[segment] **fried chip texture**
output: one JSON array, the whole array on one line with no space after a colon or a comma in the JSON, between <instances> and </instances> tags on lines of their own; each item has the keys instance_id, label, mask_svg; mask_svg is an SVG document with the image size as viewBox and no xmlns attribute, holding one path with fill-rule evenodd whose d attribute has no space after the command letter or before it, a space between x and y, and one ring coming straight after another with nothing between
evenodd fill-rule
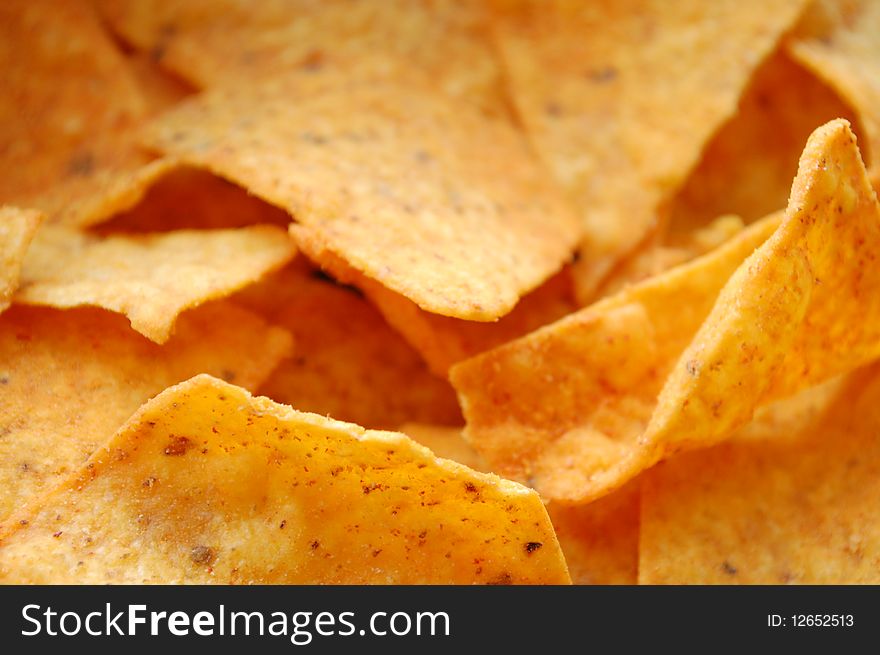
<instances>
[{"instance_id":1,"label":"fried chip texture","mask_svg":"<svg viewBox=\"0 0 880 655\"><path fill-rule=\"evenodd\" d=\"M327 250L345 260L350 266L431 312L472 320L491 321L511 311L519 298L559 270L571 254L580 234L577 219L543 174L524 140L510 125L466 110L426 84L401 84L389 81L365 84L350 82L303 94L303 76L287 76L246 90L222 90L204 95L163 116L146 131L145 142L168 154L232 180L261 198L288 210L298 223L291 228L298 239L309 239L317 250Z\"/></svg>"},{"instance_id":2,"label":"fried chip texture","mask_svg":"<svg viewBox=\"0 0 880 655\"><path fill-rule=\"evenodd\" d=\"M157 343L164 343L172 334L179 313L208 301L226 296L282 266L294 256L295 248L285 230L271 226L256 226L231 230L201 231L177 231L165 234L100 236L61 226L47 226L38 232L26 256L21 275L21 285L14 302L66 308L87 305L97 306L125 314L134 329Z\"/></svg>"},{"instance_id":3,"label":"fried chip texture","mask_svg":"<svg viewBox=\"0 0 880 655\"><path fill-rule=\"evenodd\" d=\"M576 268L579 293L587 298L616 262L656 229L659 207L682 185L713 133L736 112L738 100L755 69L771 53L782 35L794 24L806 3L802 0L785 0L768 4L759 0L726 0L706 3L701 0L629 0L622 2L581 2L577 0L500 0L493 29L503 59L515 108L540 154L579 207L585 230L582 257Z\"/></svg>"},{"instance_id":4,"label":"fried chip texture","mask_svg":"<svg viewBox=\"0 0 880 655\"><path fill-rule=\"evenodd\" d=\"M113 29L124 38L202 89L219 86L240 87L262 78L296 70L317 74L329 68L344 66L357 76L380 60L391 66L397 60L414 65L430 76L441 90L461 102L474 103L496 112L502 96L498 67L486 35L485 12L481 2L431 2L403 0L321 0L264 0L256 4L230 0L98 0L97 4Z\"/></svg>"},{"instance_id":5,"label":"fried chip texture","mask_svg":"<svg viewBox=\"0 0 880 655\"><path fill-rule=\"evenodd\" d=\"M10 206L0 206L0 314L8 307L14 293L18 287L21 269L28 248L38 227L44 218L40 212L33 210L28 210Z\"/></svg>"},{"instance_id":6,"label":"fried chip texture","mask_svg":"<svg viewBox=\"0 0 880 655\"><path fill-rule=\"evenodd\" d=\"M877 499L880 492L880 378L876 365L768 407L728 442L706 450L688 453L663 463L647 473L643 481L642 520L639 573L640 582L650 584L877 584L880 579L880 523L877 519Z\"/></svg>"},{"instance_id":7,"label":"fried chip texture","mask_svg":"<svg viewBox=\"0 0 880 655\"><path fill-rule=\"evenodd\" d=\"M804 65L812 70L840 93L857 111L865 132L866 140L862 147L872 165L880 155L880 5L872 0L813 0L787 45L790 53Z\"/></svg>"},{"instance_id":8,"label":"fried chip texture","mask_svg":"<svg viewBox=\"0 0 880 655\"><path fill-rule=\"evenodd\" d=\"M528 480L547 497L576 505L610 492L642 470L680 450L712 445L749 420L756 408L870 361L880 349L880 301L874 292L877 274L870 262L880 254L880 211L847 121L837 119L816 130L806 145L784 218L772 236L732 273L711 308L717 290L748 239L737 238L712 254L628 290L534 334L453 368L452 381L462 398L469 439L497 471ZM695 298L683 294L702 284ZM742 235L755 235L755 225Z\"/></svg>"},{"instance_id":9,"label":"fried chip texture","mask_svg":"<svg viewBox=\"0 0 880 655\"><path fill-rule=\"evenodd\" d=\"M460 426L463 422L454 391L447 381L431 374L420 357L383 319L379 312L354 289L338 285L310 267L301 256L292 264L236 295L234 299L291 332L297 345L294 355L280 364L257 392L300 410L326 415L370 428L394 429L406 420Z\"/></svg>"},{"instance_id":10,"label":"fried chip texture","mask_svg":"<svg viewBox=\"0 0 880 655\"><path fill-rule=\"evenodd\" d=\"M247 311L226 303L213 303L181 315L174 338L160 347L131 330L124 318L102 310L88 308L62 311L45 308L14 306L0 317L0 510L0 521L38 493L49 489L85 462L144 402L167 386L205 371L250 388L256 388L291 348L291 336Z\"/></svg>"},{"instance_id":11,"label":"fried chip texture","mask_svg":"<svg viewBox=\"0 0 880 655\"><path fill-rule=\"evenodd\" d=\"M71 581L83 582L304 583L565 583L570 580L546 511L535 491L436 457L400 433L367 431L358 426L299 412L203 374L169 389L142 407L72 480L46 496L0 537L0 578L6 582Z\"/></svg>"}]
</instances>

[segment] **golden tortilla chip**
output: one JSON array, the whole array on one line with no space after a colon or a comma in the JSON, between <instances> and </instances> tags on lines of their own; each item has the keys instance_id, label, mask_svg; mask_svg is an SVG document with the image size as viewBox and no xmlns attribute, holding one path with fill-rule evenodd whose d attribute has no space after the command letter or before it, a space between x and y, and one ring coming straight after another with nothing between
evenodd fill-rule
<instances>
[{"instance_id":1,"label":"golden tortilla chip","mask_svg":"<svg viewBox=\"0 0 880 655\"><path fill-rule=\"evenodd\" d=\"M10 305L14 293L18 287L21 268L32 239L44 217L40 212L9 206L0 206L0 314Z\"/></svg>"},{"instance_id":2,"label":"golden tortilla chip","mask_svg":"<svg viewBox=\"0 0 880 655\"><path fill-rule=\"evenodd\" d=\"M192 86L180 78L159 67L151 55L139 52L126 53L126 59L131 71L136 78L141 92L147 105L147 112L152 115L157 114L179 103L196 92Z\"/></svg>"},{"instance_id":3,"label":"golden tortilla chip","mask_svg":"<svg viewBox=\"0 0 880 655\"><path fill-rule=\"evenodd\" d=\"M237 182L256 195L285 209L299 222L291 228L298 241L310 240L312 252L330 251L357 270L432 312L470 320L491 321L509 312L520 297L557 272L569 257L579 237L578 221L545 178L523 138L509 125L466 110L426 84L383 82L360 84L352 81L337 87L301 94L302 75L273 80L258 87L208 93L159 118L146 132L146 142L162 151Z\"/></svg>"},{"instance_id":4,"label":"golden tortilla chip","mask_svg":"<svg viewBox=\"0 0 880 655\"><path fill-rule=\"evenodd\" d=\"M102 29L90 4L77 0L7 0L0 8L0 67L3 71L0 97L0 201L44 210L50 222L89 224L102 219L170 164L154 161L132 143L132 130L149 114L149 107L126 60Z\"/></svg>"},{"instance_id":5,"label":"golden tortilla chip","mask_svg":"<svg viewBox=\"0 0 880 655\"><path fill-rule=\"evenodd\" d=\"M174 338L160 347L132 331L123 318L99 309L60 310L14 306L0 317L0 521L35 495L54 486L86 461L144 402L167 386L201 372L208 372L249 388L256 388L282 358L288 355L291 345L290 335L247 311L226 303L213 303L186 313L180 318Z\"/></svg>"},{"instance_id":6,"label":"golden tortilla chip","mask_svg":"<svg viewBox=\"0 0 880 655\"><path fill-rule=\"evenodd\" d=\"M460 426L463 422L454 391L446 380L430 374L421 358L402 338L387 325L380 314L354 289L340 286L306 265L304 258L298 258L295 263L244 290L233 298L294 335L297 346L294 356L282 362L257 392L300 410L326 415L370 428L392 429L407 420Z\"/></svg>"},{"instance_id":7,"label":"golden tortilla chip","mask_svg":"<svg viewBox=\"0 0 880 655\"><path fill-rule=\"evenodd\" d=\"M266 0L257 4L228 0L127 0L98 0L97 4L113 29L122 37L201 88L220 86L240 87L258 79L296 70L317 73L331 67L344 66L362 70L377 58L404 61L423 69L439 88L461 102L477 103L494 112L503 104L499 70L486 36L485 12L481 3L350 0Z\"/></svg>"},{"instance_id":8,"label":"golden tortilla chip","mask_svg":"<svg viewBox=\"0 0 880 655\"><path fill-rule=\"evenodd\" d=\"M574 300L569 267L565 268L536 289L523 297L510 313L491 323L470 321L428 313L410 300L355 271L340 258L313 245L309 239L301 238L298 243L305 254L316 261L336 279L360 289L379 310L390 325L400 333L424 359L434 374L446 378L452 365L531 332L576 310L577 306Z\"/></svg>"},{"instance_id":9,"label":"golden tortilla chip","mask_svg":"<svg viewBox=\"0 0 880 655\"><path fill-rule=\"evenodd\" d=\"M705 322L702 317L724 275L717 275L723 261L729 266L739 238L708 256L600 303L541 331L453 368L451 380L461 395L468 426L465 433L491 465L502 473L528 479L544 496L574 504L586 502L615 489L642 470L680 450L712 445L749 420L757 407L863 364L880 355L880 300L873 291L879 283L872 262L880 243L880 211L847 121L836 120L815 131L806 146L783 221L773 235L731 275ZM681 293L702 284L698 298L682 300Z\"/></svg>"},{"instance_id":10,"label":"golden tortilla chip","mask_svg":"<svg viewBox=\"0 0 880 655\"><path fill-rule=\"evenodd\" d=\"M742 97L736 115L723 126L706 148L701 161L672 201L669 211L669 225L663 238L665 243L672 245L688 240L691 234L716 216L726 213L736 214L749 223L772 212L785 207L804 144L815 129L835 118L845 118L856 125L853 112L830 87L792 59L781 49L761 65Z\"/></svg>"},{"instance_id":11,"label":"golden tortilla chip","mask_svg":"<svg viewBox=\"0 0 880 655\"><path fill-rule=\"evenodd\" d=\"M857 111L866 136L862 149L868 153L866 159L873 163L880 154L880 5L873 0L813 0L787 45L792 56L838 91Z\"/></svg>"},{"instance_id":12,"label":"golden tortilla chip","mask_svg":"<svg viewBox=\"0 0 880 655\"><path fill-rule=\"evenodd\" d=\"M733 272L781 224L779 214L752 225L717 250L637 284L527 336L452 367L450 378L459 395L467 423L465 436L496 471L505 476L525 481L551 499L564 497L552 489L557 467L567 462L566 440L591 435L596 443L582 445L583 452L595 456L594 466L601 465L604 457L613 462L618 447L614 439L637 438L644 430L664 381L690 339L711 310L718 293Z\"/></svg>"},{"instance_id":13,"label":"golden tortilla chip","mask_svg":"<svg viewBox=\"0 0 880 655\"><path fill-rule=\"evenodd\" d=\"M243 189L206 171L185 167L181 167L170 171L146 189L142 198L131 209L121 212L95 229L102 233L127 232L158 232L185 229L228 229L260 224L269 224L287 227L292 222L288 213L249 194Z\"/></svg>"},{"instance_id":14,"label":"golden tortilla chip","mask_svg":"<svg viewBox=\"0 0 880 655\"><path fill-rule=\"evenodd\" d=\"M15 302L66 308L87 305L97 306L125 314L134 329L157 343L164 343L171 336L178 314L205 302L226 296L282 266L295 255L295 247L285 231L273 226L256 226L231 230L201 231L178 231L164 234L100 236L61 226L47 226L38 232L26 256Z\"/></svg>"},{"instance_id":15,"label":"golden tortilla chip","mask_svg":"<svg viewBox=\"0 0 880 655\"><path fill-rule=\"evenodd\" d=\"M568 583L569 575L539 495L519 485L436 457L400 433L368 431L358 426L298 412L203 374L167 390L143 406L74 478L10 521L0 540L0 579L6 582L360 583Z\"/></svg>"},{"instance_id":16,"label":"golden tortilla chip","mask_svg":"<svg viewBox=\"0 0 880 655\"><path fill-rule=\"evenodd\" d=\"M639 522L639 483L631 483L615 493L587 505L567 507L553 503L548 504L548 511L574 584L637 584ZM411 423L401 426L400 431L428 448L438 456L456 461L476 470L491 471L485 461L462 437L461 429Z\"/></svg>"},{"instance_id":17,"label":"golden tortilla chip","mask_svg":"<svg viewBox=\"0 0 880 655\"><path fill-rule=\"evenodd\" d=\"M806 2L802 0L785 0L769 3L758 0L727 0L711 2L700 0L631 0L624 2L584 2L577 0L498 0L494 31L507 73L514 105L539 153L579 207L585 230L582 257L575 269L579 295L587 299L616 262L656 229L659 207L678 190L699 160L703 148L715 131L736 112L737 102L755 69L796 21Z\"/></svg>"},{"instance_id":18,"label":"golden tortilla chip","mask_svg":"<svg viewBox=\"0 0 880 655\"><path fill-rule=\"evenodd\" d=\"M650 584L877 584L880 580L880 525L877 500L880 494L880 373L874 366L767 408L731 440L708 450L693 452L663 463L647 473L643 481L642 520L639 572L640 582Z\"/></svg>"}]
</instances>

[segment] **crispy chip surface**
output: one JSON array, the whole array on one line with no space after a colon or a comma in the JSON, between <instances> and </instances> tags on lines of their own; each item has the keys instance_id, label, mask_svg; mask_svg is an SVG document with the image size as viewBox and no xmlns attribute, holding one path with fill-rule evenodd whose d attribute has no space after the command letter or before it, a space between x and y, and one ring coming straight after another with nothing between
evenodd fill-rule
<instances>
[{"instance_id":1,"label":"crispy chip surface","mask_svg":"<svg viewBox=\"0 0 880 655\"><path fill-rule=\"evenodd\" d=\"M880 530L876 519L880 477L880 379L876 365L770 406L726 443L664 462L646 474L643 485L639 578L645 584L876 584L880 578Z\"/></svg>"},{"instance_id":2,"label":"crispy chip surface","mask_svg":"<svg viewBox=\"0 0 880 655\"><path fill-rule=\"evenodd\" d=\"M28 248L38 227L43 220L43 216L40 212L11 206L0 206L0 314L8 307L14 293L18 287L21 269Z\"/></svg>"},{"instance_id":3,"label":"crispy chip surface","mask_svg":"<svg viewBox=\"0 0 880 655\"><path fill-rule=\"evenodd\" d=\"M463 422L454 391L447 381L431 374L420 357L384 320L377 310L354 289L336 284L298 258L294 263L236 295L234 299L288 330L294 336L297 346L294 354L279 365L257 392L300 410L326 415L370 428L393 429L406 420L460 426Z\"/></svg>"},{"instance_id":4,"label":"crispy chip surface","mask_svg":"<svg viewBox=\"0 0 880 655\"><path fill-rule=\"evenodd\" d=\"M224 297L280 267L294 256L295 248L285 230L271 226L256 226L230 230L202 231L177 231L165 234L100 236L61 226L46 226L37 234L26 256L21 275L21 285L14 302L66 308L87 305L103 307L126 315L134 329L157 343L164 343L171 336L178 314L207 301Z\"/></svg>"},{"instance_id":5,"label":"crispy chip surface","mask_svg":"<svg viewBox=\"0 0 880 655\"><path fill-rule=\"evenodd\" d=\"M585 229L582 257L576 269L580 293L587 298L619 258L631 250L657 226L659 205L676 191L699 160L703 147L716 130L736 111L738 99L757 66L773 50L781 35L793 25L806 3L802 0L772 2L727 0L717 2L645 0L619 2L541 1L516 0L495 2L498 15L493 27L505 66L515 107L538 151L578 205Z\"/></svg>"},{"instance_id":6,"label":"crispy chip surface","mask_svg":"<svg viewBox=\"0 0 880 655\"><path fill-rule=\"evenodd\" d=\"M0 495L0 521L38 493L49 489L75 470L121 426L141 404L166 387L203 371L255 389L291 348L291 336L245 310L226 303L213 303L182 315L174 338L160 347L131 330L123 318L99 309L60 310L15 306L0 316Z\"/></svg>"},{"instance_id":7,"label":"crispy chip surface","mask_svg":"<svg viewBox=\"0 0 880 655\"><path fill-rule=\"evenodd\" d=\"M567 583L569 576L544 507L536 493L517 484L440 459L400 433L367 431L357 426L294 411L204 374L171 388L143 406L70 482L53 491L12 525L0 539L0 578L8 582L69 581L85 582L442 583Z\"/></svg>"},{"instance_id":8,"label":"crispy chip surface","mask_svg":"<svg viewBox=\"0 0 880 655\"><path fill-rule=\"evenodd\" d=\"M427 311L472 320L490 321L510 312L520 297L558 271L571 254L580 233L576 218L545 177L525 142L510 125L469 111L425 84L390 82L333 84L319 92L305 90L301 75L276 79L243 92L222 90L204 95L163 116L147 130L146 142L162 151L239 183L257 196L288 210L298 223L291 227L298 241L311 241L307 252L331 251L358 271L410 299Z\"/></svg>"}]
</instances>

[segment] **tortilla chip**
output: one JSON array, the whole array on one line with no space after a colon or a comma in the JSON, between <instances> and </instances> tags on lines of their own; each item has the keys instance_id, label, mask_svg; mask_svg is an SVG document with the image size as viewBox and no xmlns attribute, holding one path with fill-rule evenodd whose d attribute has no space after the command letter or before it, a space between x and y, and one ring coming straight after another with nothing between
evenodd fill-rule
<instances>
[{"instance_id":1,"label":"tortilla chip","mask_svg":"<svg viewBox=\"0 0 880 655\"><path fill-rule=\"evenodd\" d=\"M318 413L372 428L390 429L410 420L451 425L463 424L455 394L448 382L431 375L417 353L387 325L379 313L353 289L339 286L308 266L302 257L293 264L242 291L234 299L291 332L297 344L295 356L281 363L257 392L302 411Z\"/></svg>"},{"instance_id":2,"label":"tortilla chip","mask_svg":"<svg viewBox=\"0 0 880 655\"><path fill-rule=\"evenodd\" d=\"M579 297L589 298L614 264L656 229L659 207L678 190L699 160L703 148L716 130L736 112L737 102L755 69L773 50L780 37L794 24L806 3L802 0L763 1L641 0L587 3L569 0L500 0L493 28L502 55L515 107L539 153L579 207L586 232L581 259L575 268Z\"/></svg>"},{"instance_id":3,"label":"tortilla chip","mask_svg":"<svg viewBox=\"0 0 880 655\"><path fill-rule=\"evenodd\" d=\"M116 232L156 232L186 229L228 229L260 224L269 224L287 227L292 222L288 213L248 194L244 189L205 171L184 166L170 171L145 190L143 197L131 209L121 212L95 229L104 234Z\"/></svg>"},{"instance_id":4,"label":"tortilla chip","mask_svg":"<svg viewBox=\"0 0 880 655\"><path fill-rule=\"evenodd\" d=\"M399 332L424 359L435 375L446 378L452 365L531 332L576 310L569 268L565 268L535 290L524 296L512 311L493 323L481 323L432 314L421 309L410 300L355 271L340 258L315 246L308 239L300 238L299 244L304 253L317 262L337 280L360 289L379 310L391 326Z\"/></svg>"},{"instance_id":5,"label":"tortilla chip","mask_svg":"<svg viewBox=\"0 0 880 655\"><path fill-rule=\"evenodd\" d=\"M574 584L637 584L639 520L639 483L631 483L620 490L591 504L575 507L567 507L553 503L549 504L548 511ZM478 471L490 471L484 459L462 438L460 429L412 423L404 425L399 430L441 457L454 460Z\"/></svg>"},{"instance_id":6,"label":"tortilla chip","mask_svg":"<svg viewBox=\"0 0 880 655\"><path fill-rule=\"evenodd\" d=\"M10 305L12 297L18 287L21 269L28 248L39 225L44 217L40 212L9 206L0 206L0 314Z\"/></svg>"},{"instance_id":7,"label":"tortilla chip","mask_svg":"<svg viewBox=\"0 0 880 655\"><path fill-rule=\"evenodd\" d=\"M368 431L361 427L295 411L203 374L167 390L143 406L71 481L48 494L34 508L11 519L0 544L0 579L7 582L343 583L567 583L570 579L547 514L537 494L516 484L439 458L400 433Z\"/></svg>"},{"instance_id":8,"label":"tortilla chip","mask_svg":"<svg viewBox=\"0 0 880 655\"><path fill-rule=\"evenodd\" d=\"M316 73L331 67L346 66L362 71L377 59L406 61L425 71L439 88L461 102L476 103L495 113L503 102L499 71L485 32L485 13L481 3L413 2L406 0L325 0L321 2L281 0L244 4L235 0L189 0L183 3L172 0L98 0L97 4L113 29L122 37L202 89L217 86L240 87L261 78L298 70Z\"/></svg>"},{"instance_id":9,"label":"tortilla chip","mask_svg":"<svg viewBox=\"0 0 880 655\"><path fill-rule=\"evenodd\" d=\"M0 521L38 493L51 488L78 467L122 425L141 404L167 386L204 370L250 388L256 388L291 348L291 336L247 311L226 303L213 303L181 315L175 336L164 346L156 346L131 330L123 318L99 309L59 310L14 306L0 317L0 508Z\"/></svg>"},{"instance_id":10,"label":"tortilla chip","mask_svg":"<svg viewBox=\"0 0 880 655\"><path fill-rule=\"evenodd\" d=\"M856 109L865 131L866 138L862 148L871 163L880 155L880 6L872 0L813 0L787 45L792 56L823 79Z\"/></svg>"},{"instance_id":11,"label":"tortilla chip","mask_svg":"<svg viewBox=\"0 0 880 655\"><path fill-rule=\"evenodd\" d=\"M689 239L692 232L724 212L736 214L749 223L785 206L804 144L815 129L835 118L846 118L856 125L853 112L830 87L787 55L783 48L761 65L741 99L736 115L725 124L708 145L698 166L672 201L669 211L669 226L665 231L664 242L673 246Z\"/></svg>"},{"instance_id":12,"label":"tortilla chip","mask_svg":"<svg viewBox=\"0 0 880 655\"><path fill-rule=\"evenodd\" d=\"M147 54L139 52L126 53L126 58L129 68L136 79L142 95L147 105L147 112L151 115L156 115L179 103L196 92L195 88L180 78L159 67L153 58Z\"/></svg>"},{"instance_id":13,"label":"tortilla chip","mask_svg":"<svg viewBox=\"0 0 880 655\"><path fill-rule=\"evenodd\" d=\"M146 143L237 182L256 195L288 210L299 223L291 228L297 239L312 241L312 251L326 250L344 259L350 266L431 312L472 320L491 321L510 311L520 297L557 272L570 256L579 235L578 221L545 178L525 142L510 125L467 111L427 85L353 82L301 95L303 76L280 78L248 90L210 92L161 117L146 133ZM500 176L498 162L505 162Z\"/></svg>"},{"instance_id":14,"label":"tortilla chip","mask_svg":"<svg viewBox=\"0 0 880 655\"><path fill-rule=\"evenodd\" d=\"M454 366L449 376L459 395L467 425L464 434L497 473L529 483L548 497L560 499L563 495L553 489L554 468L567 461L563 441L568 434L594 435L597 444L584 445L584 453L594 453L596 466L602 463L604 441L609 461L614 461L616 439L636 438L644 431L664 381L690 339L711 310L718 293L733 272L781 223L779 214L752 225L717 250L622 291L534 333Z\"/></svg>"},{"instance_id":15,"label":"tortilla chip","mask_svg":"<svg viewBox=\"0 0 880 655\"><path fill-rule=\"evenodd\" d=\"M200 231L178 231L165 234L100 236L61 226L47 226L39 231L26 256L15 302L66 308L87 305L103 307L126 315L134 329L157 343L164 343L171 335L179 313L208 301L226 296L280 267L294 256L295 248L285 231L273 226L257 226L232 230Z\"/></svg>"},{"instance_id":16,"label":"tortilla chip","mask_svg":"<svg viewBox=\"0 0 880 655\"><path fill-rule=\"evenodd\" d=\"M708 450L690 453L661 464L646 474L643 485L639 581L648 584L877 584L880 578L880 525L877 502L880 492L880 373L876 366L809 391L767 409L730 441Z\"/></svg>"},{"instance_id":17,"label":"tortilla chip","mask_svg":"<svg viewBox=\"0 0 880 655\"><path fill-rule=\"evenodd\" d=\"M167 164L155 161L132 144L132 131L150 112L128 63L102 29L90 4L75 0L47 0L39 2L9 0L0 6L0 67L4 71L0 107L0 201L44 210L50 222L64 222L82 225L100 221L142 185L159 174Z\"/></svg>"},{"instance_id":18,"label":"tortilla chip","mask_svg":"<svg viewBox=\"0 0 880 655\"><path fill-rule=\"evenodd\" d=\"M722 263L730 264L740 239L708 256L620 294L530 336L462 364L452 370L452 382L462 397L468 437L494 469L529 480L546 497L576 504L600 497L665 457L681 450L712 445L749 420L756 408L863 364L880 355L880 300L873 291L879 285L871 262L880 241L880 211L847 121L836 120L815 131L806 146L784 220L772 236L731 275L704 323L704 312L723 276L717 275ZM699 296L682 302L681 293L702 284ZM645 306L663 300L662 312ZM571 362L585 363L572 374ZM715 265L714 274L702 268Z\"/></svg>"}]
</instances>

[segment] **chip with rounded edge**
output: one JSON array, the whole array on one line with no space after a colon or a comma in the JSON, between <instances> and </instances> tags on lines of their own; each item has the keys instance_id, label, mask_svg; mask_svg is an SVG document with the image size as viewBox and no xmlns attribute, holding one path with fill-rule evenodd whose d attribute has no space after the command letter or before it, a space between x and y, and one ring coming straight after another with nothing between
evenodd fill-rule
<instances>
[{"instance_id":1,"label":"chip with rounded edge","mask_svg":"<svg viewBox=\"0 0 880 655\"><path fill-rule=\"evenodd\" d=\"M11 206L0 206L0 312L4 311L10 304L14 293L18 287L21 269L28 247L44 217L40 211L23 209Z\"/></svg>"}]
</instances>

